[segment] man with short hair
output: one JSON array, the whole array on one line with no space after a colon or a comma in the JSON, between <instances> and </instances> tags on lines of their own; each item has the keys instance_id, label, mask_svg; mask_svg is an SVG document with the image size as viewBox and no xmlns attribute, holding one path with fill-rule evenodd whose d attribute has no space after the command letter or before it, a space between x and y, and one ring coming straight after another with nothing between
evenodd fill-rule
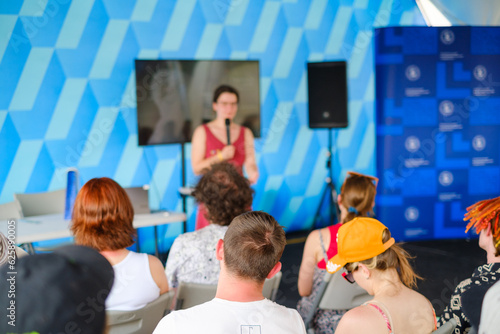
<instances>
[{"instance_id":1,"label":"man with short hair","mask_svg":"<svg viewBox=\"0 0 500 334\"><path fill-rule=\"evenodd\" d=\"M283 333L306 333L302 319L296 310L287 308L264 298L262 292L265 279L270 278L280 271L281 267L280 259L286 243L285 233L283 229L272 216L263 212L252 211L239 215L231 222L223 240L218 241L216 251L217 258L220 262L221 267L216 296L212 301L184 310L172 312L161 320L153 334L172 333L237 333L268 334Z\"/></svg>"}]
</instances>

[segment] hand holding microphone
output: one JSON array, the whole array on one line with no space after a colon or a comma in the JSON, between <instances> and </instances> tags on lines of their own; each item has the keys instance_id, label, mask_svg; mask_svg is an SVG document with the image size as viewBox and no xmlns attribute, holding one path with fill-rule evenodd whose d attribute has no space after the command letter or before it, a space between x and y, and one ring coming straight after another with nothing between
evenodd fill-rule
<instances>
[{"instance_id":1,"label":"hand holding microphone","mask_svg":"<svg viewBox=\"0 0 500 334\"><path fill-rule=\"evenodd\" d=\"M227 145L231 145L230 136L230 128L231 120L228 118L226 118L225 121L226 130L227 138Z\"/></svg>"},{"instance_id":2,"label":"hand holding microphone","mask_svg":"<svg viewBox=\"0 0 500 334\"><path fill-rule=\"evenodd\" d=\"M227 146L224 147L221 152L222 156L224 160L229 160L233 158L235 153L235 148L232 144L231 146L230 133L230 127L231 121L228 117L225 120L226 131L227 137Z\"/></svg>"}]
</instances>

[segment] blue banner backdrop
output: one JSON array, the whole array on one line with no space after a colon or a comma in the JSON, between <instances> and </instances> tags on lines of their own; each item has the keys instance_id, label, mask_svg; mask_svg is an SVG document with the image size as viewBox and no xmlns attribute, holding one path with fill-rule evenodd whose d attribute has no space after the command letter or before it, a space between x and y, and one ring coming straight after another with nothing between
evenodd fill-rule
<instances>
[{"instance_id":1,"label":"blue banner backdrop","mask_svg":"<svg viewBox=\"0 0 500 334\"><path fill-rule=\"evenodd\" d=\"M415 240L466 237L463 216L468 206L480 200L500 195L499 133L500 129L500 28L482 27L454 27L438 28L416 27L377 28L375 35L377 142L377 170L380 179L377 202L377 217L388 226L395 237L400 240Z\"/></svg>"}]
</instances>

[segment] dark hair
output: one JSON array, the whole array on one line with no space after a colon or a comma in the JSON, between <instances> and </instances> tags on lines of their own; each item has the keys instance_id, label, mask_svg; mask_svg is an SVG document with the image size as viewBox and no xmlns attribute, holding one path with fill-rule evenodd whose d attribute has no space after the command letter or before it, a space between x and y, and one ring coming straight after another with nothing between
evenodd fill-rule
<instances>
[{"instance_id":1,"label":"dark hair","mask_svg":"<svg viewBox=\"0 0 500 334\"><path fill-rule=\"evenodd\" d=\"M345 180L341 190L341 195L342 205L347 209L353 208L354 210L348 212L342 223L348 222L357 217L361 216L370 217L374 215L372 209L376 193L376 187L373 180L371 177L359 174L350 174Z\"/></svg>"},{"instance_id":2,"label":"dark hair","mask_svg":"<svg viewBox=\"0 0 500 334\"><path fill-rule=\"evenodd\" d=\"M134 215L134 211L128 195L120 185L110 178L103 177L89 180L81 189L76 198L73 213L71 230L75 238L76 244L92 247L100 251L105 250L117 250L131 246L134 242L134 238L136 234L132 224Z\"/></svg>"},{"instance_id":3,"label":"dark hair","mask_svg":"<svg viewBox=\"0 0 500 334\"><path fill-rule=\"evenodd\" d=\"M217 103L217 101L219 97L222 93L228 93L235 94L237 99L237 102L239 102L239 94L237 90L233 87L228 85L221 85L215 89L213 96L213 103Z\"/></svg>"},{"instance_id":4,"label":"dark hair","mask_svg":"<svg viewBox=\"0 0 500 334\"><path fill-rule=\"evenodd\" d=\"M349 263L345 266L347 270L352 271L356 269L358 263L363 263L370 269L375 269L383 271L392 268L396 270L402 283L409 288L416 288L418 279L423 280L420 276L415 273L408 260L414 258L398 244L394 244L384 252L370 259L353 263ZM382 236L383 243L387 242L391 238L391 234L389 230L385 229Z\"/></svg>"},{"instance_id":5,"label":"dark hair","mask_svg":"<svg viewBox=\"0 0 500 334\"><path fill-rule=\"evenodd\" d=\"M224 238L224 262L229 271L242 278L251 279L258 282L263 282L272 269L279 261L286 245L286 239L284 230L272 216L262 211L252 211L237 216L230 224Z\"/></svg>"},{"instance_id":6,"label":"dark hair","mask_svg":"<svg viewBox=\"0 0 500 334\"><path fill-rule=\"evenodd\" d=\"M222 162L211 165L210 169L206 170L195 188L193 195L199 203L203 203L207 210L206 217L211 223L226 226L230 224L234 217L251 209L254 191L250 187L249 181L238 172L234 165L228 162Z\"/></svg>"}]
</instances>

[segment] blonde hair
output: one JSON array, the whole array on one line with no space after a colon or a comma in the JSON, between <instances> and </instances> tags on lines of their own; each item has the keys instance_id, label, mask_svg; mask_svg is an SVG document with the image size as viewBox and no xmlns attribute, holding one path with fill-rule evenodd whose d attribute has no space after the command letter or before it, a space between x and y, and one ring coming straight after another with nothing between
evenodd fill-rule
<instances>
[{"instance_id":1,"label":"blonde hair","mask_svg":"<svg viewBox=\"0 0 500 334\"><path fill-rule=\"evenodd\" d=\"M417 279L423 280L420 276L415 273L408 260L414 258L398 244L394 244L383 253L367 260L346 264L345 268L349 271L355 271L360 263L364 264L368 269L372 270L374 269L382 271L389 269L396 269L397 272L402 283L409 288L413 289L417 287ZM383 233L383 243L387 242L391 237L390 231L387 228Z\"/></svg>"}]
</instances>

